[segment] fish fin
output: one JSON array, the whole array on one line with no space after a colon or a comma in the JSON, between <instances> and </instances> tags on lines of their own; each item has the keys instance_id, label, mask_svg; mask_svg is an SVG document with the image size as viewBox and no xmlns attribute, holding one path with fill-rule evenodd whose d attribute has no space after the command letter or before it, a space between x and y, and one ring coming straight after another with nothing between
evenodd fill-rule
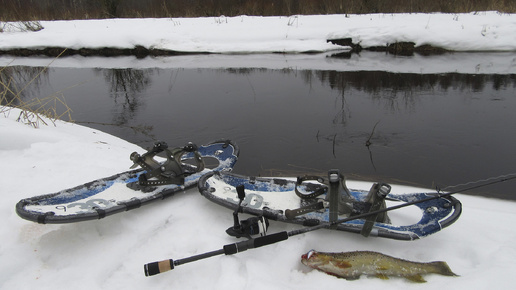
<instances>
[{"instance_id":1,"label":"fish fin","mask_svg":"<svg viewBox=\"0 0 516 290\"><path fill-rule=\"evenodd\" d=\"M403 276L407 279L413 282L422 283L426 282L423 277L419 274L413 274L415 275Z\"/></svg>"},{"instance_id":2,"label":"fish fin","mask_svg":"<svg viewBox=\"0 0 516 290\"><path fill-rule=\"evenodd\" d=\"M342 275L328 271L317 269L329 275L339 278L343 278L347 280L356 280L360 278L361 274L351 275Z\"/></svg>"},{"instance_id":3,"label":"fish fin","mask_svg":"<svg viewBox=\"0 0 516 290\"><path fill-rule=\"evenodd\" d=\"M348 263L350 262L343 261L339 261L341 262L337 262L335 265L340 268L348 268L352 267L352 264Z\"/></svg>"},{"instance_id":4,"label":"fish fin","mask_svg":"<svg viewBox=\"0 0 516 290\"><path fill-rule=\"evenodd\" d=\"M343 277L347 280L351 280L349 281L353 280L357 280L359 279L361 275L360 274L356 275L349 276Z\"/></svg>"},{"instance_id":5,"label":"fish fin","mask_svg":"<svg viewBox=\"0 0 516 290\"><path fill-rule=\"evenodd\" d=\"M430 263L435 269L434 273L443 275L448 276L459 276L453 272L452 271L446 262L442 261L438 261L436 262L432 262Z\"/></svg>"},{"instance_id":6,"label":"fish fin","mask_svg":"<svg viewBox=\"0 0 516 290\"><path fill-rule=\"evenodd\" d=\"M378 274L375 275L376 277L381 279L384 280L389 280L389 277L387 275L378 273Z\"/></svg>"}]
</instances>

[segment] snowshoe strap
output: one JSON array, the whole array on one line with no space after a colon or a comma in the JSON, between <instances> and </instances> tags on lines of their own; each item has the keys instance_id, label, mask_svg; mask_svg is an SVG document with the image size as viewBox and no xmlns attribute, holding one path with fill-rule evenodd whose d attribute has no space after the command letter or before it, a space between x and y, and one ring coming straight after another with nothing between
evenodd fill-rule
<instances>
[{"instance_id":1,"label":"snowshoe strap","mask_svg":"<svg viewBox=\"0 0 516 290\"><path fill-rule=\"evenodd\" d=\"M341 181L340 174L338 170L330 170L328 173L328 177L330 185L329 188L330 188L329 193L327 196L329 203L329 222L332 223L338 220L339 210L340 193L339 189L340 181ZM330 228L336 228L337 226L336 224Z\"/></svg>"},{"instance_id":2,"label":"snowshoe strap","mask_svg":"<svg viewBox=\"0 0 516 290\"><path fill-rule=\"evenodd\" d=\"M156 186L170 184L176 184L180 185L184 184L184 178L189 175L204 170L204 163L196 145L190 142L186 146L169 150L168 145L164 142L156 142L152 149L140 156L137 152L133 152L129 158L135 163L131 168L138 166L141 166L146 172L139 176L138 184L141 186ZM186 164L182 163L183 155L193 153L193 158L195 165ZM162 152L165 152L167 160L165 162L161 163L155 160L153 157Z\"/></svg>"},{"instance_id":3,"label":"snowshoe strap","mask_svg":"<svg viewBox=\"0 0 516 290\"><path fill-rule=\"evenodd\" d=\"M312 191L310 192L302 192L298 189L301 184L306 181L313 180L323 184L326 184L325 179L318 176L312 176L306 175L302 177L297 177L297 183L296 181L295 191L296 195L302 199L311 199L323 194L327 192L327 188L328 189L326 185L320 185L313 183L309 183L305 184L306 188Z\"/></svg>"},{"instance_id":4,"label":"snowshoe strap","mask_svg":"<svg viewBox=\"0 0 516 290\"><path fill-rule=\"evenodd\" d=\"M338 211L339 215L350 215L356 213L356 211L354 208L354 204L357 202L350 192L346 185L346 181L345 176L341 174L338 170L330 170L329 175L333 172L333 175L337 175L338 177L339 186L335 189L339 191L337 195L339 197L338 204Z\"/></svg>"},{"instance_id":5,"label":"snowshoe strap","mask_svg":"<svg viewBox=\"0 0 516 290\"><path fill-rule=\"evenodd\" d=\"M321 201L311 204L310 204L300 208L291 210L292 209L286 209L285 211L285 215L287 219L291 220L295 218L297 216L305 214L311 212L319 210L325 208L325 206L324 201L320 200Z\"/></svg>"},{"instance_id":6,"label":"snowshoe strap","mask_svg":"<svg viewBox=\"0 0 516 290\"><path fill-rule=\"evenodd\" d=\"M337 220L339 215L349 215L357 213L357 210L353 208L356 201L352 196L345 184L345 178L338 170L334 169L328 172L328 182L323 178L316 176L311 176L307 175L302 177L298 177L295 188L296 194L302 199L311 199L328 192L325 199L300 208L291 210L289 208L285 213L287 218L292 219L297 216L318 210L324 208L329 207L330 215L330 222L332 219ZM304 181L314 180L323 184L307 183L304 184L305 189L301 193L300 186Z\"/></svg>"},{"instance_id":7,"label":"snowshoe strap","mask_svg":"<svg viewBox=\"0 0 516 290\"><path fill-rule=\"evenodd\" d=\"M371 188L367 197L366 202L370 204L369 212L374 212L386 207L385 198L390 193L391 187L389 184L383 183L375 183ZM389 222L389 220L386 213L370 215L365 219L364 224L362 228L361 233L364 237L368 237L372 230L375 221L382 222Z\"/></svg>"}]
</instances>

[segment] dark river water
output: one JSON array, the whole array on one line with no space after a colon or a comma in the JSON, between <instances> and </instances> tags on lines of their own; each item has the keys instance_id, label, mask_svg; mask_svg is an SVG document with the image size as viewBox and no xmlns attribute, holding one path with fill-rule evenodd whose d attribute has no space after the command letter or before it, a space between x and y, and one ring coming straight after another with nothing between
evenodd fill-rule
<instances>
[{"instance_id":1,"label":"dark river water","mask_svg":"<svg viewBox=\"0 0 516 290\"><path fill-rule=\"evenodd\" d=\"M350 179L360 179L414 185L430 188L450 186L516 172L514 152L516 145L516 73L465 73L450 71L423 73L387 71L380 69L355 70L249 67L189 67L132 67L114 68L78 66L74 67L50 66L23 93L24 98L52 95L62 96L72 111L72 119L79 124L99 129L144 147L149 147L157 140L164 140L170 145L181 146L190 141L200 144L219 138L232 138L240 147L241 153L234 172L246 175L277 176L293 176L309 173L325 174L328 169L338 168ZM516 180L483 188L467 193L516 200ZM3 72L21 83L36 76L41 66L11 66Z\"/></svg>"}]
</instances>

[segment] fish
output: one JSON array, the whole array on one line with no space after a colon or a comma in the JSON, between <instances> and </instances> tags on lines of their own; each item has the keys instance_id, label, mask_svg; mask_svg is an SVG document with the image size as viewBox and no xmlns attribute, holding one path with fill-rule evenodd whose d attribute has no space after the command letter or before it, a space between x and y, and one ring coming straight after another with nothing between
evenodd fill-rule
<instances>
[{"instance_id":1,"label":"fish","mask_svg":"<svg viewBox=\"0 0 516 290\"><path fill-rule=\"evenodd\" d=\"M457 276L444 261L437 261L424 263L420 262L414 262L389 256L378 252L370 251L360 251L337 253L328 253L312 250L301 256L301 262L305 265L331 275L350 280L354 280L359 279L361 275L375 276L382 279L389 279L388 276L393 276L402 277L414 282L423 283L427 281L421 275L431 273L449 276Z\"/></svg>"}]
</instances>

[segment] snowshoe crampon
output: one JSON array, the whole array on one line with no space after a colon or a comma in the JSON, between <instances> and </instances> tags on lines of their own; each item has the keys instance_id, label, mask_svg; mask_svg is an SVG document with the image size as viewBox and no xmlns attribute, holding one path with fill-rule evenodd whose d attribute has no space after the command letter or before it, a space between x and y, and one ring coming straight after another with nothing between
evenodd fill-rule
<instances>
[{"instance_id":1,"label":"snowshoe crampon","mask_svg":"<svg viewBox=\"0 0 516 290\"><path fill-rule=\"evenodd\" d=\"M324 178L313 176L306 176L295 179L248 177L226 172L214 172L204 175L199 181L198 187L201 194L213 202L233 210L237 208L241 212L273 220L310 226L317 226L328 223L328 228L362 234L364 236L374 236L402 240L411 240L418 239L437 232L450 225L458 219L461 213L461 203L455 198L451 196L435 198L438 193L399 193L391 192L391 186L384 183L369 184L359 181L360 189L348 189L343 176L339 174L338 170L329 171L328 177ZM384 211L338 224L338 220L388 209L387 205L395 205L416 202L402 210ZM243 186L245 193L245 197L241 202L236 191Z\"/></svg>"},{"instance_id":2,"label":"snowshoe crampon","mask_svg":"<svg viewBox=\"0 0 516 290\"><path fill-rule=\"evenodd\" d=\"M132 167L140 166L142 168L129 171L93 181L73 188L63 190L55 193L24 199L18 202L16 206L16 212L21 218L40 223L67 223L98 219L121 212L137 208L152 201L164 199L179 191L195 186L201 176L207 173L218 171L230 171L236 162L239 152L238 146L228 140L220 140L198 147L190 142L184 147L169 149L166 143L159 142L147 152L141 155L135 152L129 158L136 164ZM165 161L155 161L154 156L165 153Z\"/></svg>"}]
</instances>

